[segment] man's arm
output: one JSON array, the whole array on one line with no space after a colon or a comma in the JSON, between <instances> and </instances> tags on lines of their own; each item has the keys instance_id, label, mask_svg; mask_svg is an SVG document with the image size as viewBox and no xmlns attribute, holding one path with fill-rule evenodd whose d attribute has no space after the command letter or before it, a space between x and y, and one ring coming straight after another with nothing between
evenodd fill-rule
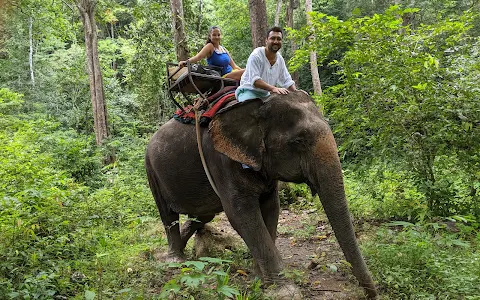
<instances>
[{"instance_id":1,"label":"man's arm","mask_svg":"<svg viewBox=\"0 0 480 300\"><path fill-rule=\"evenodd\" d=\"M257 79L254 83L254 86L257 88L263 89L272 93L283 94L289 94L288 89L283 88L279 88L271 85L267 83L261 79Z\"/></svg>"},{"instance_id":2,"label":"man's arm","mask_svg":"<svg viewBox=\"0 0 480 300\"><path fill-rule=\"evenodd\" d=\"M278 84L284 87L286 87L290 91L296 91L297 89L295 83L292 78L287 68L284 60L282 56L280 54L278 58L279 60L280 58L280 67L281 65L280 72L279 82Z\"/></svg>"}]
</instances>

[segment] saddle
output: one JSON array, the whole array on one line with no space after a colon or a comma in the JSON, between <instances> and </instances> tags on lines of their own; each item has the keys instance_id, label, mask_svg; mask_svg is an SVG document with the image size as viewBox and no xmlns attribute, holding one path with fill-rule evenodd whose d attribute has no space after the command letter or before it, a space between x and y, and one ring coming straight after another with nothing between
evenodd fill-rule
<instances>
[{"instance_id":1,"label":"saddle","mask_svg":"<svg viewBox=\"0 0 480 300\"><path fill-rule=\"evenodd\" d=\"M206 99L208 100L204 102L200 108L201 114L199 121L201 126L207 127L210 122L216 113L227 105L232 105L237 102L235 96L236 86L228 86L213 94ZM193 105L188 105L182 109L179 109L174 113L173 118L178 121L185 124L195 124L195 114L194 110ZM200 97L196 101L203 101Z\"/></svg>"}]
</instances>

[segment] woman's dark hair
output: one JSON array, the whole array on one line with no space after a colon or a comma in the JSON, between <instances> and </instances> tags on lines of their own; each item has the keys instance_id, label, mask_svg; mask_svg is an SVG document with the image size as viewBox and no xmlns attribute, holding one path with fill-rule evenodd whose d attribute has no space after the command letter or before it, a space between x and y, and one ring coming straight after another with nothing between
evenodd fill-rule
<instances>
[{"instance_id":1,"label":"woman's dark hair","mask_svg":"<svg viewBox=\"0 0 480 300\"><path fill-rule=\"evenodd\" d=\"M277 26L275 26L270 28L269 28L267 32L266 38L268 39L270 32L279 32L283 35L282 36L284 35L283 32L282 28Z\"/></svg>"},{"instance_id":2,"label":"woman's dark hair","mask_svg":"<svg viewBox=\"0 0 480 300\"><path fill-rule=\"evenodd\" d=\"M211 38L210 40L210 36L214 29L217 29L221 31L221 29L217 26L211 26L208 31L208 37L207 35L206 46L208 43L212 43Z\"/></svg>"}]
</instances>

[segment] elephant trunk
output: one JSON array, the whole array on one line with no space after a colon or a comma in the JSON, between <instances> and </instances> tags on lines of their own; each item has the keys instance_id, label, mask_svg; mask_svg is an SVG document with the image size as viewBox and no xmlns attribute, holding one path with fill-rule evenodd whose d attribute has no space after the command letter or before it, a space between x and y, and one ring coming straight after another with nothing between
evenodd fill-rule
<instances>
[{"instance_id":1,"label":"elephant trunk","mask_svg":"<svg viewBox=\"0 0 480 300\"><path fill-rule=\"evenodd\" d=\"M307 168L306 176L309 180L309 184L316 189L333 230L346 259L352 265L352 271L369 298L376 298L377 292L374 283L358 246L345 195L342 172L335 141L332 134L329 133L318 139L314 147L313 158Z\"/></svg>"}]
</instances>

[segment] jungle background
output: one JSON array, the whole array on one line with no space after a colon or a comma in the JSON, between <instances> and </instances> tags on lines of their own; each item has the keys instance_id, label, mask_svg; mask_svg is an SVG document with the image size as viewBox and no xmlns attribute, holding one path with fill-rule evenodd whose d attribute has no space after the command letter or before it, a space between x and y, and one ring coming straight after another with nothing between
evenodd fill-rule
<instances>
[{"instance_id":1,"label":"jungle background","mask_svg":"<svg viewBox=\"0 0 480 300\"><path fill-rule=\"evenodd\" d=\"M235 248L210 258L190 261L182 265L163 265L156 254L166 250L166 238L147 183L143 160L146 143L155 130L170 118L175 108L166 92L166 61L177 61L178 45L172 23L171 3L159 0L63 0L0 0L0 299L267 299L257 280L247 272L252 263L246 248ZM348 201L363 251L383 299L480 299L480 21L478 0L344 0L280 1L266 0L266 23L287 27L282 52L300 88L310 92L335 133L343 166ZM229 0L183 0L184 47L192 56L204 45L208 28L213 25L222 27L222 43L243 68L253 47L249 7L263 1ZM335 239L319 233L323 227L321 204L305 185L285 184L280 192L283 209L295 213L314 212L319 218L291 232L280 226L281 233L306 242L312 237ZM325 262L322 251L312 258L318 271L326 274L342 272L352 281L343 258ZM321 90L314 88L310 66L312 52L316 55ZM288 275L300 285L309 284L300 271L292 269ZM92 79L87 66L98 66L102 76L92 88Z\"/></svg>"}]
</instances>

